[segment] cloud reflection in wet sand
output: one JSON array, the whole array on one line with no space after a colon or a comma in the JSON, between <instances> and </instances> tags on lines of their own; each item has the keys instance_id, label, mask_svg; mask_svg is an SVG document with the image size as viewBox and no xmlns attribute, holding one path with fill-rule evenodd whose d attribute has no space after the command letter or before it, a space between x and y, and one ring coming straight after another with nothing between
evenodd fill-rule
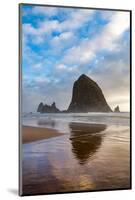
<instances>
[{"instance_id":1,"label":"cloud reflection in wet sand","mask_svg":"<svg viewBox=\"0 0 135 200\"><path fill-rule=\"evenodd\" d=\"M44 140L23 145L23 188L24 194L34 194L58 192L75 191L90 190L105 189L130 188L129 147L129 126L115 126L115 125L106 127L106 125L94 124L83 124L70 123L69 126L70 133L54 138Z\"/></svg>"}]
</instances>

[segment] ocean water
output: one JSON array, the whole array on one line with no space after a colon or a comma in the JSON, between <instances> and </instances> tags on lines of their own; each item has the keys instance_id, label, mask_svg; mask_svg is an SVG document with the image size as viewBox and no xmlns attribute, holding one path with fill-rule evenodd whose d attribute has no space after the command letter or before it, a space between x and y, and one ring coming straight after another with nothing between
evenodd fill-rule
<instances>
[{"instance_id":1,"label":"ocean water","mask_svg":"<svg viewBox=\"0 0 135 200\"><path fill-rule=\"evenodd\" d=\"M80 123L93 124L97 124L116 125L129 126L130 122L130 113L126 112L120 113L72 113L64 114L66 113L50 114L30 113L26 113L22 115L22 124L24 125L40 127L56 128L57 129L63 133L63 130L65 134L65 132L69 132L69 123L73 122Z\"/></svg>"},{"instance_id":2,"label":"ocean water","mask_svg":"<svg viewBox=\"0 0 135 200\"><path fill-rule=\"evenodd\" d=\"M30 194L53 193L58 192L81 191L101 190L108 189L123 189L130 188L130 113L95 113L57 114L40 114L36 113L30 114L25 113L22 117L22 125L53 128L64 134L60 136L28 143L22 145L22 154L23 162L22 160L23 176L23 194Z\"/></svg>"}]
</instances>

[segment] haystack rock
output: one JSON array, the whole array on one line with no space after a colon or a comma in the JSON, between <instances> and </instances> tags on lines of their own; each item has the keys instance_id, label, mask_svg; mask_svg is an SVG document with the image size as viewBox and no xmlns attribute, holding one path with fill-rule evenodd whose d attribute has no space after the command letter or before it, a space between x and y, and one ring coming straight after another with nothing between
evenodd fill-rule
<instances>
[{"instance_id":1,"label":"haystack rock","mask_svg":"<svg viewBox=\"0 0 135 200\"><path fill-rule=\"evenodd\" d=\"M120 112L120 110L119 106L117 106L114 108L114 112Z\"/></svg>"},{"instance_id":2,"label":"haystack rock","mask_svg":"<svg viewBox=\"0 0 135 200\"><path fill-rule=\"evenodd\" d=\"M109 107L103 94L101 89L100 88L97 84L97 83L84 74L82 74L78 79L78 80L74 82L73 88L72 99L68 109L67 108L67 112L112 112L111 108Z\"/></svg>"}]
</instances>

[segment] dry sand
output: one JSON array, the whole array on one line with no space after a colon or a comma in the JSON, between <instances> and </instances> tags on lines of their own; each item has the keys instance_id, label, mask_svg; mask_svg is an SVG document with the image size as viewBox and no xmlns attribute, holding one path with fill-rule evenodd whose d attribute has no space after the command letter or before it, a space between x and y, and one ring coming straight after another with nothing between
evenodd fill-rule
<instances>
[{"instance_id":1,"label":"dry sand","mask_svg":"<svg viewBox=\"0 0 135 200\"><path fill-rule=\"evenodd\" d=\"M38 140L47 139L53 137L54 137L58 136L63 135L57 131L57 130L49 128L41 128L37 127L23 126L22 129L22 141L23 143L27 143L32 142Z\"/></svg>"}]
</instances>

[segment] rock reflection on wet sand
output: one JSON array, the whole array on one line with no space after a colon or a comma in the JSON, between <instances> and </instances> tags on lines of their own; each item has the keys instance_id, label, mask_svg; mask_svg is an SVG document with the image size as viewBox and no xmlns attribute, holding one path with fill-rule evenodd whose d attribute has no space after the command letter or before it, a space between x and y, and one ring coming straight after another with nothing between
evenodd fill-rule
<instances>
[{"instance_id":1,"label":"rock reflection on wet sand","mask_svg":"<svg viewBox=\"0 0 135 200\"><path fill-rule=\"evenodd\" d=\"M129 126L117 126L115 125L109 126L97 124L86 124L70 123L69 126L70 133L61 135L57 137L34 142L23 145L23 195L31 194L52 193L60 192L100 190L103 189L109 189L130 188L130 151L129 144L130 140L129 135Z\"/></svg>"},{"instance_id":2,"label":"rock reflection on wet sand","mask_svg":"<svg viewBox=\"0 0 135 200\"><path fill-rule=\"evenodd\" d=\"M75 123L70 123L69 126L71 130L71 134L70 138L72 146L72 151L75 155L77 159L78 159L80 164L82 164L86 163L89 158L95 153L100 146L102 141L103 134L97 134L100 133L102 130L103 132L106 128L106 125L102 124L85 124L81 123L78 125Z\"/></svg>"}]
</instances>

